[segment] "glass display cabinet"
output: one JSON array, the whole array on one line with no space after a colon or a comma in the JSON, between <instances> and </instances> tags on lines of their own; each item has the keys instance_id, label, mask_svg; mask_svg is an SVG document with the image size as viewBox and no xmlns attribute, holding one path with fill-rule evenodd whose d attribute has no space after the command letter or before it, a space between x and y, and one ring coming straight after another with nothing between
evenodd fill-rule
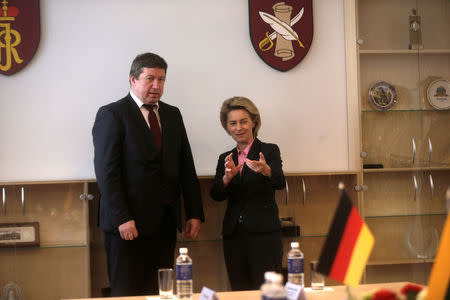
<instances>
[{"instance_id":1,"label":"glass display cabinet","mask_svg":"<svg viewBox=\"0 0 450 300\"><path fill-rule=\"evenodd\" d=\"M20 299L13 297L16 293L21 293L24 299L36 299L41 300L77 297L81 298L89 296L90 285L89 276L89 246L87 242L89 234L88 226L87 184L82 182L44 182L24 183L16 182L1 184L2 202L0 220L0 286L2 290L7 284L16 287L11 290L13 295L8 294L8 299Z\"/></svg>"},{"instance_id":2,"label":"glass display cabinet","mask_svg":"<svg viewBox=\"0 0 450 300\"><path fill-rule=\"evenodd\" d=\"M375 245L366 270L365 283L393 281L411 281L426 285L447 213L445 194L450 182L450 100L449 96L450 62L450 2L446 0L412 0L398 1L382 0L378 1L358 0L357 5L357 41L358 45L360 116L361 120L361 148L362 180L361 211L375 238Z\"/></svg>"}]
</instances>

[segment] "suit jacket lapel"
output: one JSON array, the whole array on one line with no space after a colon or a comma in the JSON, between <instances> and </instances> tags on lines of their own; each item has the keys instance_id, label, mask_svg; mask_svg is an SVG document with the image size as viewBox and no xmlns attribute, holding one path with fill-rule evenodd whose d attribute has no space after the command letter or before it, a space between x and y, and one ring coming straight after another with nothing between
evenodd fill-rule
<instances>
[{"instance_id":1,"label":"suit jacket lapel","mask_svg":"<svg viewBox=\"0 0 450 300\"><path fill-rule=\"evenodd\" d=\"M165 104L160 101L159 103L159 107L158 112L161 125L162 143L162 149L166 149L170 146L169 143L170 143L169 139L171 127L172 124L169 120L169 114L168 116L167 111L165 108Z\"/></svg>"}]
</instances>

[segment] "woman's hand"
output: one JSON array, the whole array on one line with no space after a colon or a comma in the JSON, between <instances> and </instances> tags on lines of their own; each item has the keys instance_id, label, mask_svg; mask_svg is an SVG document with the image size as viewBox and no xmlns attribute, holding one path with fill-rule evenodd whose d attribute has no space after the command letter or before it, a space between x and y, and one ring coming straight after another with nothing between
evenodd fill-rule
<instances>
[{"instance_id":1,"label":"woman's hand","mask_svg":"<svg viewBox=\"0 0 450 300\"><path fill-rule=\"evenodd\" d=\"M229 184L232 179L240 170L240 169L243 165L243 163L241 163L236 166L234 162L232 157L233 153L230 153L225 159L224 165L225 167L225 173L223 177L223 182L225 187Z\"/></svg>"},{"instance_id":2,"label":"woman's hand","mask_svg":"<svg viewBox=\"0 0 450 300\"><path fill-rule=\"evenodd\" d=\"M260 159L259 161L254 160L246 159L246 163L249 168L255 172L260 173L265 176L268 177L272 176L271 175L271 169L269 165L266 162L263 154L261 152L259 153Z\"/></svg>"}]
</instances>

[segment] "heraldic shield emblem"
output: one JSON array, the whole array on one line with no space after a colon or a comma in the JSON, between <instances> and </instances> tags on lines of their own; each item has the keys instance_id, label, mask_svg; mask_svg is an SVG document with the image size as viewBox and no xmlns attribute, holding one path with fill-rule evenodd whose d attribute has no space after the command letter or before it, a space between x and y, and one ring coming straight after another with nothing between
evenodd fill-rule
<instances>
[{"instance_id":1,"label":"heraldic shield emblem","mask_svg":"<svg viewBox=\"0 0 450 300\"><path fill-rule=\"evenodd\" d=\"M249 0L249 20L251 41L254 48L262 60L272 67L280 71L287 71L294 67L305 57L309 50L312 42L313 34L313 25L312 0Z\"/></svg>"},{"instance_id":2,"label":"heraldic shield emblem","mask_svg":"<svg viewBox=\"0 0 450 300\"><path fill-rule=\"evenodd\" d=\"M40 23L39 0L0 0L0 74L11 75L24 68L34 55L38 47L40 36Z\"/></svg>"}]
</instances>

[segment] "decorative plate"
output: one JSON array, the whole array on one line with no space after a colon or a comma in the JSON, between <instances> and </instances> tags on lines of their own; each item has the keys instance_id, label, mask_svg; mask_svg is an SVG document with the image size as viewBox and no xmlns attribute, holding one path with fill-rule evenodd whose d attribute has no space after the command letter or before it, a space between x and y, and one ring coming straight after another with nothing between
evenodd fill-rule
<instances>
[{"instance_id":1,"label":"decorative plate","mask_svg":"<svg viewBox=\"0 0 450 300\"><path fill-rule=\"evenodd\" d=\"M394 86L387 82L383 81L379 81L372 85L372 86L369 90L369 101L373 108L380 111L385 111L390 109L396 104L397 100L397 92Z\"/></svg>"},{"instance_id":2,"label":"decorative plate","mask_svg":"<svg viewBox=\"0 0 450 300\"><path fill-rule=\"evenodd\" d=\"M438 79L433 81L428 85L427 92L427 99L432 106L437 109L441 110L450 109L450 84L448 80L442 79Z\"/></svg>"}]
</instances>

